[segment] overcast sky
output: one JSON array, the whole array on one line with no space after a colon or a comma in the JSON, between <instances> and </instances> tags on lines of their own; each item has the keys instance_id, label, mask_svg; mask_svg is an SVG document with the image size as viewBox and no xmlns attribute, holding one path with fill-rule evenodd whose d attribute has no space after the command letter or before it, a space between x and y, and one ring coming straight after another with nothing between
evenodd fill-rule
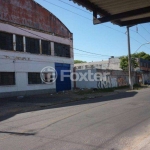
<instances>
[{"instance_id":1,"label":"overcast sky","mask_svg":"<svg viewBox=\"0 0 150 150\"><path fill-rule=\"evenodd\" d=\"M75 59L87 61L89 62L94 61L106 60L111 56L116 56L127 55L127 42L126 27L120 27L111 23L107 23L95 25L93 25L92 17L93 19L92 12L91 12L76 4L71 1L67 0L34 0L38 3L47 9L63 22L67 27L73 34L73 38L74 48L89 52L95 53L97 53L92 55L87 53L82 52L78 50L74 49ZM150 23L146 23L148 24L141 24L130 28L131 44L131 52L133 53L143 44L149 41L150 41ZM150 53L150 45L146 45L141 47L138 52L143 51L147 53ZM106 56L97 55L95 54L101 54Z\"/></svg>"}]
</instances>

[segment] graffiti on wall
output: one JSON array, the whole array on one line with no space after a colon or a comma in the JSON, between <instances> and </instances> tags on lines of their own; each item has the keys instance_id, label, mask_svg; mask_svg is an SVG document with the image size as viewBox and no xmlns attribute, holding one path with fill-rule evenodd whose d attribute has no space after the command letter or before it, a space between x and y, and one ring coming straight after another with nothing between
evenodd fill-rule
<instances>
[{"instance_id":1,"label":"graffiti on wall","mask_svg":"<svg viewBox=\"0 0 150 150\"><path fill-rule=\"evenodd\" d=\"M108 88L112 87L111 79L110 72L101 72L103 73L98 73L97 76L98 82L97 83L97 87L100 88Z\"/></svg>"},{"instance_id":2,"label":"graffiti on wall","mask_svg":"<svg viewBox=\"0 0 150 150\"><path fill-rule=\"evenodd\" d=\"M97 88L108 88L117 87L124 86L128 85L128 78L126 74L127 74L126 72L118 71L113 71L113 75L111 71L104 71L98 70L97 73L98 71L97 80L98 78L97 84Z\"/></svg>"},{"instance_id":3,"label":"graffiti on wall","mask_svg":"<svg viewBox=\"0 0 150 150\"><path fill-rule=\"evenodd\" d=\"M103 76L100 80L101 81L98 81L97 87L100 88L107 88L111 87L111 81L110 76L106 76L104 80Z\"/></svg>"},{"instance_id":4,"label":"graffiti on wall","mask_svg":"<svg viewBox=\"0 0 150 150\"><path fill-rule=\"evenodd\" d=\"M120 86L124 86L128 85L126 78L127 77L118 77L117 81L118 83L119 88Z\"/></svg>"}]
</instances>

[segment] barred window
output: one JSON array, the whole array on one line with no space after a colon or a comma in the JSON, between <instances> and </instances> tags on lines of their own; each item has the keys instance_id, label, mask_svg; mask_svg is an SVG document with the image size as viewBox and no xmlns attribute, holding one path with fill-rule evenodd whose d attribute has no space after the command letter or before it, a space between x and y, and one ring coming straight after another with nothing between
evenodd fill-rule
<instances>
[{"instance_id":1,"label":"barred window","mask_svg":"<svg viewBox=\"0 0 150 150\"><path fill-rule=\"evenodd\" d=\"M0 85L15 85L15 73L13 72L0 72Z\"/></svg>"},{"instance_id":2,"label":"barred window","mask_svg":"<svg viewBox=\"0 0 150 150\"><path fill-rule=\"evenodd\" d=\"M43 41L41 41L42 49L42 54L51 55L51 43L48 41L41 40Z\"/></svg>"},{"instance_id":3,"label":"barred window","mask_svg":"<svg viewBox=\"0 0 150 150\"><path fill-rule=\"evenodd\" d=\"M26 37L26 52L29 52L35 54L39 54L40 53L39 44L39 40L37 39Z\"/></svg>"},{"instance_id":4,"label":"barred window","mask_svg":"<svg viewBox=\"0 0 150 150\"><path fill-rule=\"evenodd\" d=\"M40 77L40 73L28 73L28 84L42 84L42 81Z\"/></svg>"},{"instance_id":5,"label":"barred window","mask_svg":"<svg viewBox=\"0 0 150 150\"><path fill-rule=\"evenodd\" d=\"M24 52L22 51L24 51L23 48L23 36L16 35L16 51Z\"/></svg>"},{"instance_id":6,"label":"barred window","mask_svg":"<svg viewBox=\"0 0 150 150\"><path fill-rule=\"evenodd\" d=\"M58 43L54 43L54 48L55 56L65 57L69 57L70 59L70 46L68 45Z\"/></svg>"},{"instance_id":7,"label":"barred window","mask_svg":"<svg viewBox=\"0 0 150 150\"><path fill-rule=\"evenodd\" d=\"M6 33L4 32L0 32L0 49L5 50L13 50L13 34Z\"/></svg>"}]
</instances>

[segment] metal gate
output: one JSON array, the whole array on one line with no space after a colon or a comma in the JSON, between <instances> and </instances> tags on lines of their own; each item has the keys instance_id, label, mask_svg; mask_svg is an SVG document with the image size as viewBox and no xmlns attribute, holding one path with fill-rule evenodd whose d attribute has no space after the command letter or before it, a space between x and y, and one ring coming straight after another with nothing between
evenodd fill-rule
<instances>
[{"instance_id":1,"label":"metal gate","mask_svg":"<svg viewBox=\"0 0 150 150\"><path fill-rule=\"evenodd\" d=\"M64 79L65 80L61 81L61 75L62 77L61 72L62 70L69 71L70 69L70 64L56 63L55 64L55 68L57 72L56 87L56 92L68 90L71 90L71 85L70 72L64 72L64 75L68 75L70 77L64 77Z\"/></svg>"}]
</instances>

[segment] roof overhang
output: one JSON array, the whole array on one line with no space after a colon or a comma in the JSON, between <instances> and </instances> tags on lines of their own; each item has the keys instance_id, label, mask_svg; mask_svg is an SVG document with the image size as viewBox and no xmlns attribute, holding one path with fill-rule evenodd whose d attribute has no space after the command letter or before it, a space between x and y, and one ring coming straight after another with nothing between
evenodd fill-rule
<instances>
[{"instance_id":1,"label":"roof overhang","mask_svg":"<svg viewBox=\"0 0 150 150\"><path fill-rule=\"evenodd\" d=\"M116 0L71 0L74 2L80 5L93 12L93 23L96 24L104 23L109 21L120 26L132 26L137 24L150 22L150 0L122 0L124 1ZM98 17L99 16L101 17Z\"/></svg>"}]
</instances>

